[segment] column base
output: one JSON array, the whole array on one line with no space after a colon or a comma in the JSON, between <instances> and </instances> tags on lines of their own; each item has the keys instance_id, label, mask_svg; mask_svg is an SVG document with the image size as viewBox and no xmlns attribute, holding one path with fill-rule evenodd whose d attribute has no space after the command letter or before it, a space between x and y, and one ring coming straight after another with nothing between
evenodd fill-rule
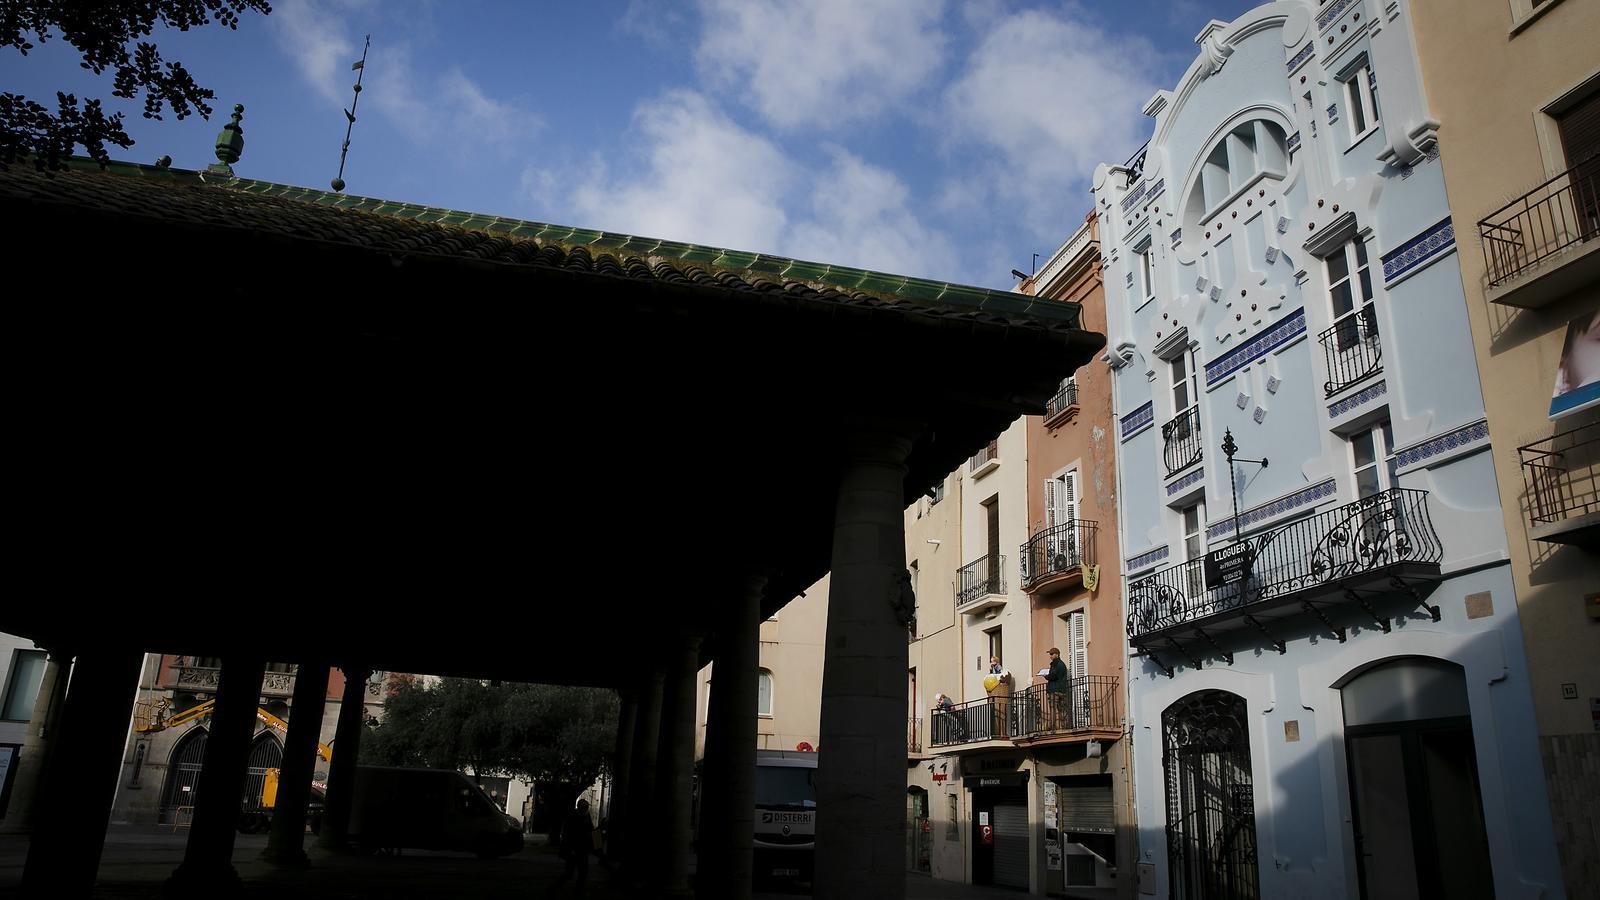
<instances>
[{"instance_id":1,"label":"column base","mask_svg":"<svg viewBox=\"0 0 1600 900\"><path fill-rule=\"evenodd\" d=\"M311 864L309 857L305 850L300 848L288 849L273 848L269 846L260 854L260 859L268 864L280 867L302 869L309 868Z\"/></svg>"},{"instance_id":2,"label":"column base","mask_svg":"<svg viewBox=\"0 0 1600 900\"><path fill-rule=\"evenodd\" d=\"M162 885L162 897L187 900L196 896L215 897L231 897L242 896L243 884L232 864L199 866L189 862L180 865Z\"/></svg>"}]
</instances>

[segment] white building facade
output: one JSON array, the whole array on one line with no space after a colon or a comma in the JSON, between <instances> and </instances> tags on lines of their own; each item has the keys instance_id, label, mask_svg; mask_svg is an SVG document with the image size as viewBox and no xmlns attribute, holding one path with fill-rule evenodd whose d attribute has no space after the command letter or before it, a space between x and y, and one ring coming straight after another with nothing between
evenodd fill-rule
<instances>
[{"instance_id":1,"label":"white building facade","mask_svg":"<svg viewBox=\"0 0 1600 900\"><path fill-rule=\"evenodd\" d=\"M1177 86L1150 99L1154 137L1130 163L1095 171L1118 434L1119 516L1130 658L1126 677L1134 745L1140 893L1179 898L1330 897L1387 896L1556 897L1562 894L1485 416L1438 153L1450 151L1420 86L1405 0L1268 3L1229 23L1211 21L1196 38L1202 50Z\"/></svg>"}]
</instances>

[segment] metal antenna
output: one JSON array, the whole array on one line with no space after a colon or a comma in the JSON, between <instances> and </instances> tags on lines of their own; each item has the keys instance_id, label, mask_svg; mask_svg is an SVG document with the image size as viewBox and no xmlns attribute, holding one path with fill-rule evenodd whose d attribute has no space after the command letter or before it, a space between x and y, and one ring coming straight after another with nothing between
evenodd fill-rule
<instances>
[{"instance_id":1,"label":"metal antenna","mask_svg":"<svg viewBox=\"0 0 1600 900\"><path fill-rule=\"evenodd\" d=\"M365 39L362 59L352 64L352 69L358 72L357 83L353 86L354 96L351 107L343 111L347 119L347 133L342 145L338 175L331 182L332 189L336 192L342 192L346 186L342 176L354 123L356 119L355 113L362 88L362 79L364 75L364 66L370 46L370 33Z\"/></svg>"}]
</instances>

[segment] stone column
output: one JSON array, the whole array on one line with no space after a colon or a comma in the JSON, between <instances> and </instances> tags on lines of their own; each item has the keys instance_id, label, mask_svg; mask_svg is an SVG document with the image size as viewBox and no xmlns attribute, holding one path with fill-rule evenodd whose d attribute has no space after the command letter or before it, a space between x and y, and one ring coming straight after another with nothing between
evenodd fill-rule
<instances>
[{"instance_id":1,"label":"stone column","mask_svg":"<svg viewBox=\"0 0 1600 900\"><path fill-rule=\"evenodd\" d=\"M823 677L817 781L818 802L814 894L819 900L841 898L901 900L905 897L905 683L908 660L906 630L894 604L904 567L903 483L911 441L901 435L857 434L843 469L835 520Z\"/></svg>"},{"instance_id":2,"label":"stone column","mask_svg":"<svg viewBox=\"0 0 1600 900\"><path fill-rule=\"evenodd\" d=\"M163 892L171 897L236 893L239 889L239 878L231 863L240 815L251 741L256 729L256 718L265 667L265 658L234 655L223 658L215 704L194 797L194 810L183 862L167 881Z\"/></svg>"},{"instance_id":3,"label":"stone column","mask_svg":"<svg viewBox=\"0 0 1600 900\"><path fill-rule=\"evenodd\" d=\"M328 664L319 661L301 664L297 671L276 801L273 812L269 842L262 855L264 860L280 865L300 867L308 864L303 844L307 810L317 758L317 746L322 724L329 673Z\"/></svg>"},{"instance_id":4,"label":"stone column","mask_svg":"<svg viewBox=\"0 0 1600 900\"><path fill-rule=\"evenodd\" d=\"M63 708L34 804L34 827L22 879L22 896L58 898L88 897L94 885L120 771L144 655L137 649L93 647L79 653Z\"/></svg>"},{"instance_id":5,"label":"stone column","mask_svg":"<svg viewBox=\"0 0 1600 900\"><path fill-rule=\"evenodd\" d=\"M366 682L372 670L359 667L341 667L345 680L336 728L323 821L320 834L320 846L329 849L343 849L347 839L354 787L355 772L365 715L364 705Z\"/></svg>"},{"instance_id":6,"label":"stone column","mask_svg":"<svg viewBox=\"0 0 1600 900\"><path fill-rule=\"evenodd\" d=\"M606 830L604 852L608 862L620 859L625 844L624 827L628 813L627 807L631 783L631 767L638 714L638 690L626 689L620 692L621 704L619 714L616 748L611 769L611 794L608 807L601 811L605 817Z\"/></svg>"},{"instance_id":7,"label":"stone column","mask_svg":"<svg viewBox=\"0 0 1600 900\"><path fill-rule=\"evenodd\" d=\"M656 843L659 828L652 814L655 802L656 769L662 712L663 676L658 670L644 675L638 689L638 702L628 804L637 814L630 813L626 821L622 823L625 836L624 854L628 880L637 883L647 881L655 856L651 849Z\"/></svg>"},{"instance_id":8,"label":"stone column","mask_svg":"<svg viewBox=\"0 0 1600 900\"><path fill-rule=\"evenodd\" d=\"M4 819L0 819L0 833L26 833L31 830L34 811L34 802L49 754L56 744L53 740L65 703L72 662L71 654L51 649L38 690L23 744L16 757L16 769L13 775L9 808Z\"/></svg>"},{"instance_id":9,"label":"stone column","mask_svg":"<svg viewBox=\"0 0 1600 900\"><path fill-rule=\"evenodd\" d=\"M696 697L695 680L699 667L700 636L685 634L670 643L667 653L663 692L656 784L661 830L660 857L653 881L655 896L680 898L692 896L688 881L688 864L692 846L693 781Z\"/></svg>"},{"instance_id":10,"label":"stone column","mask_svg":"<svg viewBox=\"0 0 1600 900\"><path fill-rule=\"evenodd\" d=\"M714 661L708 707L707 730L702 778L697 867L697 895L706 899L749 900L752 888L754 814L757 734L760 602L766 578L752 578L721 621L720 651Z\"/></svg>"}]
</instances>

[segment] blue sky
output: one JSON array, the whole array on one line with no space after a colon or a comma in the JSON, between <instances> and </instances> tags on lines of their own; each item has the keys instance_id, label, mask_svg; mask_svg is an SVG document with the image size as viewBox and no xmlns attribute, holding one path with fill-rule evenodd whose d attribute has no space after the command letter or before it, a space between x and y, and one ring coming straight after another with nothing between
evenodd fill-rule
<instances>
[{"instance_id":1,"label":"blue sky","mask_svg":"<svg viewBox=\"0 0 1600 900\"><path fill-rule=\"evenodd\" d=\"M24 57L0 49L0 87L45 102L59 89L105 100L109 110L122 110L135 147L112 155L145 163L169 153L178 167L199 168L212 161L212 140L235 102L246 104L241 176L325 188L334 175L362 37L370 32L373 43L345 178L350 193L751 250L1009 289L1011 268L1030 270L1033 252L1047 257L1082 221L1090 206L1087 183L1096 162L1122 162L1147 138L1152 123L1139 110L1156 89L1171 86L1194 57L1193 37L1210 18L1230 20L1251 6L1246 2L1183 0L1034 4L989 0L593 0L577 3L410 0L274 0L270 17L247 16L236 32L212 26L156 36L165 57L182 60L199 83L218 93L212 120L144 121L140 105L111 98L109 79L90 76L58 36Z\"/></svg>"}]
</instances>

